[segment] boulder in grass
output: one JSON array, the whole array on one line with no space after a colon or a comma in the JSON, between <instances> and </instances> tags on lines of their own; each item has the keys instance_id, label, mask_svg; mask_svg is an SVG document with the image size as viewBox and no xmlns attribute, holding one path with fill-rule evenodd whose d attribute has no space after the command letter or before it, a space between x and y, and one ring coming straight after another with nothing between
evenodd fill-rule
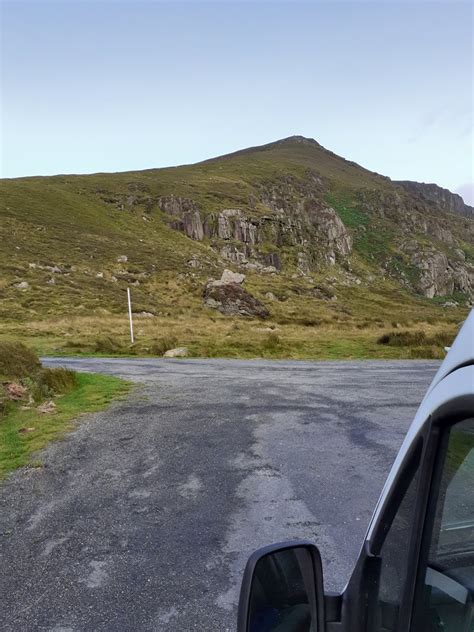
<instances>
[{"instance_id":1,"label":"boulder in grass","mask_svg":"<svg viewBox=\"0 0 474 632\"><path fill-rule=\"evenodd\" d=\"M235 283L240 284L244 281L246 277L245 274L233 272L227 269L225 269L222 274L220 281L223 284Z\"/></svg>"},{"instance_id":2,"label":"boulder in grass","mask_svg":"<svg viewBox=\"0 0 474 632\"><path fill-rule=\"evenodd\" d=\"M179 348L170 349L165 352L163 356L165 358L172 358L187 357L189 354L188 349L185 347L177 347Z\"/></svg>"},{"instance_id":3,"label":"boulder in grass","mask_svg":"<svg viewBox=\"0 0 474 632\"><path fill-rule=\"evenodd\" d=\"M25 290L29 288L29 283L25 281L21 281L21 282L14 284L14 287L21 290Z\"/></svg>"}]
</instances>

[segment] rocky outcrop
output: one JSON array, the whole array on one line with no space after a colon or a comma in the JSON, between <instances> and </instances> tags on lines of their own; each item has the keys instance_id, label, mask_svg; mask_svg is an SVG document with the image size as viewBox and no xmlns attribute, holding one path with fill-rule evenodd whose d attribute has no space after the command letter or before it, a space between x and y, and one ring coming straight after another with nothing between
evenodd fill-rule
<instances>
[{"instance_id":1,"label":"rocky outcrop","mask_svg":"<svg viewBox=\"0 0 474 632\"><path fill-rule=\"evenodd\" d=\"M410 181L396 181L395 184L398 184L411 194L426 203L442 211L446 211L474 218L474 208L464 203L461 196L450 191L435 184L429 184Z\"/></svg>"},{"instance_id":2,"label":"rocky outcrop","mask_svg":"<svg viewBox=\"0 0 474 632\"><path fill-rule=\"evenodd\" d=\"M456 292L460 292L471 298L474 298L474 266L468 263L448 259L445 253L432 249L420 249L419 244L412 242L409 246L405 246L405 250L411 254L411 263L418 269L420 274L416 289L427 298L433 298L437 296L449 296Z\"/></svg>"},{"instance_id":3,"label":"rocky outcrop","mask_svg":"<svg viewBox=\"0 0 474 632\"><path fill-rule=\"evenodd\" d=\"M321 249L324 260L327 264L334 265L338 258L343 258L348 256L352 249L352 239L342 221L334 209L315 200L308 200L305 205L305 211L311 224L316 228L319 240L318 244Z\"/></svg>"},{"instance_id":4,"label":"rocky outcrop","mask_svg":"<svg viewBox=\"0 0 474 632\"><path fill-rule=\"evenodd\" d=\"M197 241L204 240L226 260L242 268L262 273L275 273L295 266L299 274L307 276L339 263L349 270L354 238L370 229L371 219L378 226L396 227L398 244L413 244L404 250L400 245L402 266L392 262L393 252L389 249L377 251L377 261L381 275L387 274L429 298L461 292L472 298L474 294L473 266L468 262L462 244L474 241L474 222L459 218L452 221L440 221L440 214L448 212L472 217L472 209L463 203L462 198L434 185L400 182L395 186L358 190L354 195L354 210L367 220L359 226L351 225L351 233L335 209L326 202L327 184L315 171L308 170L302 178L289 174L279 174L270 180L264 180L255 185L256 194L249 196L248 206L223 208L218 211L206 212L192 199L176 196L159 197L158 205L167 216L171 226ZM404 268L403 261L413 271L412 275ZM414 240L414 235L427 237ZM461 222L465 224L461 230L457 224ZM227 311L235 308L222 307Z\"/></svg>"},{"instance_id":5,"label":"rocky outcrop","mask_svg":"<svg viewBox=\"0 0 474 632\"><path fill-rule=\"evenodd\" d=\"M183 232L192 239L201 241L204 236L204 230L199 208L197 204L191 199L175 196L168 196L166 197L159 197L158 202L159 208L171 217L170 224L172 228Z\"/></svg>"},{"instance_id":6,"label":"rocky outcrop","mask_svg":"<svg viewBox=\"0 0 474 632\"><path fill-rule=\"evenodd\" d=\"M279 184L278 189L262 194L262 200L268 204L268 213L253 214L238 208L225 208L217 213L209 213L204 216L197 204L191 199L172 196L159 198L159 206L169 217L169 222L172 227L183 232L190 238L200 241L207 237L211 244L223 257L236 264L257 263L281 270L282 262L279 251L282 247L297 248L302 254L293 263L306 272L319 269L325 265L332 265L348 256L352 248L352 238L334 209L315 197L304 197L300 191L299 198L292 198L298 190L292 178L290 183ZM310 194L303 186L303 192Z\"/></svg>"}]
</instances>

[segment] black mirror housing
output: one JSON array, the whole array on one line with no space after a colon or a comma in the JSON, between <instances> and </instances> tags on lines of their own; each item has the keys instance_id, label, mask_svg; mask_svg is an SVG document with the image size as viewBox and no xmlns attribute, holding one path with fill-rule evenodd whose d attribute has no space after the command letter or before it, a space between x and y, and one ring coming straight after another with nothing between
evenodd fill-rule
<instances>
[{"instance_id":1,"label":"black mirror housing","mask_svg":"<svg viewBox=\"0 0 474 632\"><path fill-rule=\"evenodd\" d=\"M316 546L309 541L290 541L268 546L256 551L250 556L245 569L240 593L237 632L324 632L324 594L321 556Z\"/></svg>"}]
</instances>

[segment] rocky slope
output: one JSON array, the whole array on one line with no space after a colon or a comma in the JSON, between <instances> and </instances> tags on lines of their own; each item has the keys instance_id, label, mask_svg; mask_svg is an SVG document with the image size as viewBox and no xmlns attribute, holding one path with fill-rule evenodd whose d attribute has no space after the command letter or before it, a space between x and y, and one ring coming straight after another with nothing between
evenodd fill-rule
<instances>
[{"instance_id":1,"label":"rocky slope","mask_svg":"<svg viewBox=\"0 0 474 632\"><path fill-rule=\"evenodd\" d=\"M433 183L429 184L410 181L397 181L395 182L404 188L415 197L424 202L434 206L439 209L446 211L460 214L469 217L474 217L474 208L464 203L461 196L452 192Z\"/></svg>"},{"instance_id":2,"label":"rocky slope","mask_svg":"<svg viewBox=\"0 0 474 632\"><path fill-rule=\"evenodd\" d=\"M208 277L218 278L224 268L233 268L256 278L280 278L319 300L330 300L339 287L402 288L408 295L437 300L448 305L466 305L474 299L474 219L471 207L464 205L461 198L435 185L392 181L333 154L311 139L295 137L242 151L194 165L126 173L5 180L1 182L3 248L0 254L0 316L19 319L106 307L112 311L123 307L122 293L127 285L133 285L138 309L149 310L169 289L170 279L188 278L192 288L201 298L205 285L209 298L222 305L222 289L206 285Z\"/></svg>"}]
</instances>

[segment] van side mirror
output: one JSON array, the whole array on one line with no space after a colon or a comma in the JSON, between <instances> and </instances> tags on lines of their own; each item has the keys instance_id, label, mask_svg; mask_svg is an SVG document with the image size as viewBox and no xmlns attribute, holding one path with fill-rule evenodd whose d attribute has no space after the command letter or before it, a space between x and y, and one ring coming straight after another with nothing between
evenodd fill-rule
<instances>
[{"instance_id":1,"label":"van side mirror","mask_svg":"<svg viewBox=\"0 0 474 632\"><path fill-rule=\"evenodd\" d=\"M307 541L294 541L269 546L255 551L248 560L244 574L240 595L238 617L238 632L324 632L324 601L322 567L321 558L317 547Z\"/></svg>"}]
</instances>

